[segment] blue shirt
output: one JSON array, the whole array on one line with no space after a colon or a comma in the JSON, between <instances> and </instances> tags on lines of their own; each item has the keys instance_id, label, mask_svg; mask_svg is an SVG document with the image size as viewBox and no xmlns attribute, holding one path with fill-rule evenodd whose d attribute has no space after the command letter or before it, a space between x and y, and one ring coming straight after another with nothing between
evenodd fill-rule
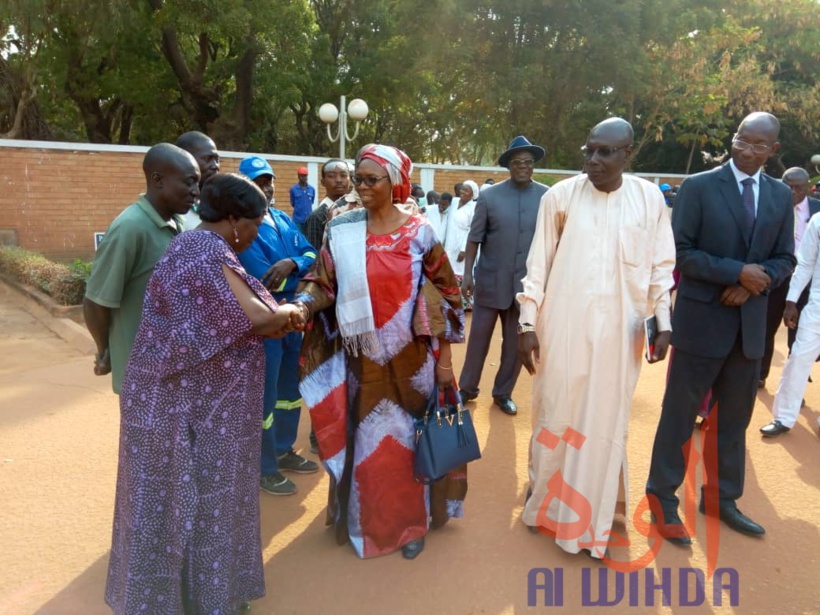
<instances>
[{"instance_id":1,"label":"blue shirt","mask_svg":"<svg viewBox=\"0 0 820 615\"><path fill-rule=\"evenodd\" d=\"M298 183L291 187L289 192L290 202L293 208L293 221L299 224L303 224L312 211L316 196L316 192L314 188L308 184L304 188Z\"/></svg>"},{"instance_id":2,"label":"blue shirt","mask_svg":"<svg viewBox=\"0 0 820 615\"><path fill-rule=\"evenodd\" d=\"M257 237L248 249L238 255L239 260L248 273L260 280L270 267L280 260L289 258L296 264L296 268L286 279L283 285L271 291L277 301L292 299L299 281L312 266L318 253L286 214L276 209L269 209L259 229Z\"/></svg>"}]
</instances>

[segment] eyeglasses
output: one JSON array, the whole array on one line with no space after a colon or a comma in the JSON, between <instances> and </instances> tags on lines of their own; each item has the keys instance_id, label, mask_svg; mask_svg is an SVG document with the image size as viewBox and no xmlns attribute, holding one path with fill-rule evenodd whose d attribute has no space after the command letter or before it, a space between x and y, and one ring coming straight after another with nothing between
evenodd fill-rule
<instances>
[{"instance_id":1,"label":"eyeglasses","mask_svg":"<svg viewBox=\"0 0 820 615\"><path fill-rule=\"evenodd\" d=\"M509 166L517 168L529 168L534 166L534 159L518 159L510 162Z\"/></svg>"},{"instance_id":2,"label":"eyeglasses","mask_svg":"<svg viewBox=\"0 0 820 615\"><path fill-rule=\"evenodd\" d=\"M629 144L613 148L603 147L591 148L585 145L580 148L584 159L589 160L597 153L602 158L607 158L611 156L617 151L632 147L632 144Z\"/></svg>"},{"instance_id":3,"label":"eyeglasses","mask_svg":"<svg viewBox=\"0 0 820 615\"><path fill-rule=\"evenodd\" d=\"M380 177L367 176L369 177L362 177L358 175L354 175L351 179L353 184L358 187L363 183L368 187L373 187L380 181L387 178L388 174Z\"/></svg>"},{"instance_id":4,"label":"eyeglasses","mask_svg":"<svg viewBox=\"0 0 820 615\"><path fill-rule=\"evenodd\" d=\"M771 146L764 144L751 144L744 141L740 139L733 139L732 144L733 148L741 151L745 151L750 149L756 154L764 154L770 152Z\"/></svg>"}]
</instances>

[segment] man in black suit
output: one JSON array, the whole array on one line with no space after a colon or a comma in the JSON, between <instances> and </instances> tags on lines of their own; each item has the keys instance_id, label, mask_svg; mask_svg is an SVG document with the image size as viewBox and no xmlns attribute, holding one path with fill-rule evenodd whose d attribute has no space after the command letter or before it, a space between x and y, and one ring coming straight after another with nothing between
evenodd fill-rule
<instances>
[{"instance_id":1,"label":"man in black suit","mask_svg":"<svg viewBox=\"0 0 820 615\"><path fill-rule=\"evenodd\" d=\"M792 190L792 203L794 208L795 222L795 255L798 252L801 238L810 218L820 211L820 200L808 197L808 192L810 184L810 177L807 171L800 167L794 167L785 171L781 180ZM774 349L775 336L782 320L791 276L779 286L770 291L768 301L766 339L764 355L762 359L760 376L758 387L763 388L768 377ZM798 314L808 302L809 290L806 288L797 303ZM789 353L791 351L796 335L796 329L787 328Z\"/></svg>"},{"instance_id":2,"label":"man in black suit","mask_svg":"<svg viewBox=\"0 0 820 615\"><path fill-rule=\"evenodd\" d=\"M745 435L753 410L761 360L764 350L768 291L782 283L794 270L794 219L789 188L760 171L767 158L778 151L779 122L772 114L756 112L744 118L733 138L731 161L719 168L695 175L683 181L671 216L677 251L677 267L681 274L672 324L672 344L675 348L654 445L646 492L661 535L677 545L691 545L691 540L678 515L678 497L674 494L685 478L684 444L690 439L701 402L710 387L716 407L710 420L717 422L717 460L705 451L704 464L707 469L717 468L717 487L713 479L701 494L700 511L717 516L732 529L748 535L763 536L765 529L741 513L734 502L743 494L745 470Z\"/></svg>"}]
</instances>

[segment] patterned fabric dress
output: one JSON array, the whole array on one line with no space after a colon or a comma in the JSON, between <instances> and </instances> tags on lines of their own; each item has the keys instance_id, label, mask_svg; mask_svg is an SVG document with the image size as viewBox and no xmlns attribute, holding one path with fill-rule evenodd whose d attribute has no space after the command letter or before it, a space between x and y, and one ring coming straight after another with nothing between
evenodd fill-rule
<instances>
[{"instance_id":1,"label":"patterned fabric dress","mask_svg":"<svg viewBox=\"0 0 820 615\"><path fill-rule=\"evenodd\" d=\"M387 554L426 534L432 517L432 527L440 527L451 517L460 517L466 489L466 466L457 470L429 488L415 481L413 474L415 442L414 417L422 416L435 383L435 355L439 339L463 343L464 314L461 310L460 293L446 255L426 217L413 214L399 230L389 235L366 235L366 272L378 344L353 356L342 345L333 307L338 287L332 253L333 231L339 224L360 223L367 218L362 208L334 219L328 226L328 240L296 301L304 302L315 316L303 344L303 377L300 389L311 414L321 457L331 477L327 523L335 525L339 543L351 542L360 558Z\"/></svg>"},{"instance_id":2,"label":"patterned fabric dress","mask_svg":"<svg viewBox=\"0 0 820 615\"><path fill-rule=\"evenodd\" d=\"M118 474L112 544L105 599L116 614L148 613L154 615L187 613L234 614L241 603L264 596L258 496L260 439L265 366L262 339L250 333L251 324L224 278L223 263L243 278L265 304L275 311L277 305L259 282L244 271L230 246L219 236L208 231L189 231L175 238L156 267L147 290L141 323L126 371L120 399L121 419Z\"/></svg>"}]
</instances>

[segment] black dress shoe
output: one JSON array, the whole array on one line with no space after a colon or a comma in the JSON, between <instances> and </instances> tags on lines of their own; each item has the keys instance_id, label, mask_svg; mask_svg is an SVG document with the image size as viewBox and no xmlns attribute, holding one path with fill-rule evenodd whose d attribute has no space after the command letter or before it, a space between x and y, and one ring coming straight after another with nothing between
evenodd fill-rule
<instances>
[{"instance_id":1,"label":"black dress shoe","mask_svg":"<svg viewBox=\"0 0 820 615\"><path fill-rule=\"evenodd\" d=\"M466 405L469 402L473 400L477 397L477 394L470 394L463 390L460 390L459 393L462 405Z\"/></svg>"},{"instance_id":2,"label":"black dress shoe","mask_svg":"<svg viewBox=\"0 0 820 615\"><path fill-rule=\"evenodd\" d=\"M746 535L758 537L765 535L765 530L763 527L741 513L733 502L721 502L719 509L719 517L726 525L738 532ZM699 505L699 512L706 514L705 503L702 498Z\"/></svg>"},{"instance_id":3,"label":"black dress shoe","mask_svg":"<svg viewBox=\"0 0 820 615\"><path fill-rule=\"evenodd\" d=\"M414 559L423 551L424 547L424 537L407 543L401 547L403 557L406 559Z\"/></svg>"},{"instance_id":4,"label":"black dress shoe","mask_svg":"<svg viewBox=\"0 0 820 615\"><path fill-rule=\"evenodd\" d=\"M591 549L581 549L580 553L582 553L591 559L595 561L600 563L603 558L607 558L611 559L610 554L608 547L606 547L602 559L593 554Z\"/></svg>"},{"instance_id":5,"label":"black dress shoe","mask_svg":"<svg viewBox=\"0 0 820 615\"><path fill-rule=\"evenodd\" d=\"M509 397L506 396L502 397L493 397L494 401L504 413L508 415L513 416L517 414L517 407L514 401Z\"/></svg>"},{"instance_id":6,"label":"black dress shoe","mask_svg":"<svg viewBox=\"0 0 820 615\"><path fill-rule=\"evenodd\" d=\"M532 496L532 488L528 487L525 497L525 501L524 503L526 507L526 505ZM525 524L525 525L531 533L535 534L539 533L538 526L530 526Z\"/></svg>"},{"instance_id":7,"label":"black dress shoe","mask_svg":"<svg viewBox=\"0 0 820 615\"><path fill-rule=\"evenodd\" d=\"M761 434L765 437L774 437L783 433L790 431L790 428L783 425L779 420L776 419L768 424L760 428Z\"/></svg>"},{"instance_id":8,"label":"black dress shoe","mask_svg":"<svg viewBox=\"0 0 820 615\"><path fill-rule=\"evenodd\" d=\"M676 512L665 512L663 523L659 523L655 513L651 514L652 523L657 525L659 534L665 539L676 546L688 546L692 544L691 538L681 520Z\"/></svg>"}]
</instances>

